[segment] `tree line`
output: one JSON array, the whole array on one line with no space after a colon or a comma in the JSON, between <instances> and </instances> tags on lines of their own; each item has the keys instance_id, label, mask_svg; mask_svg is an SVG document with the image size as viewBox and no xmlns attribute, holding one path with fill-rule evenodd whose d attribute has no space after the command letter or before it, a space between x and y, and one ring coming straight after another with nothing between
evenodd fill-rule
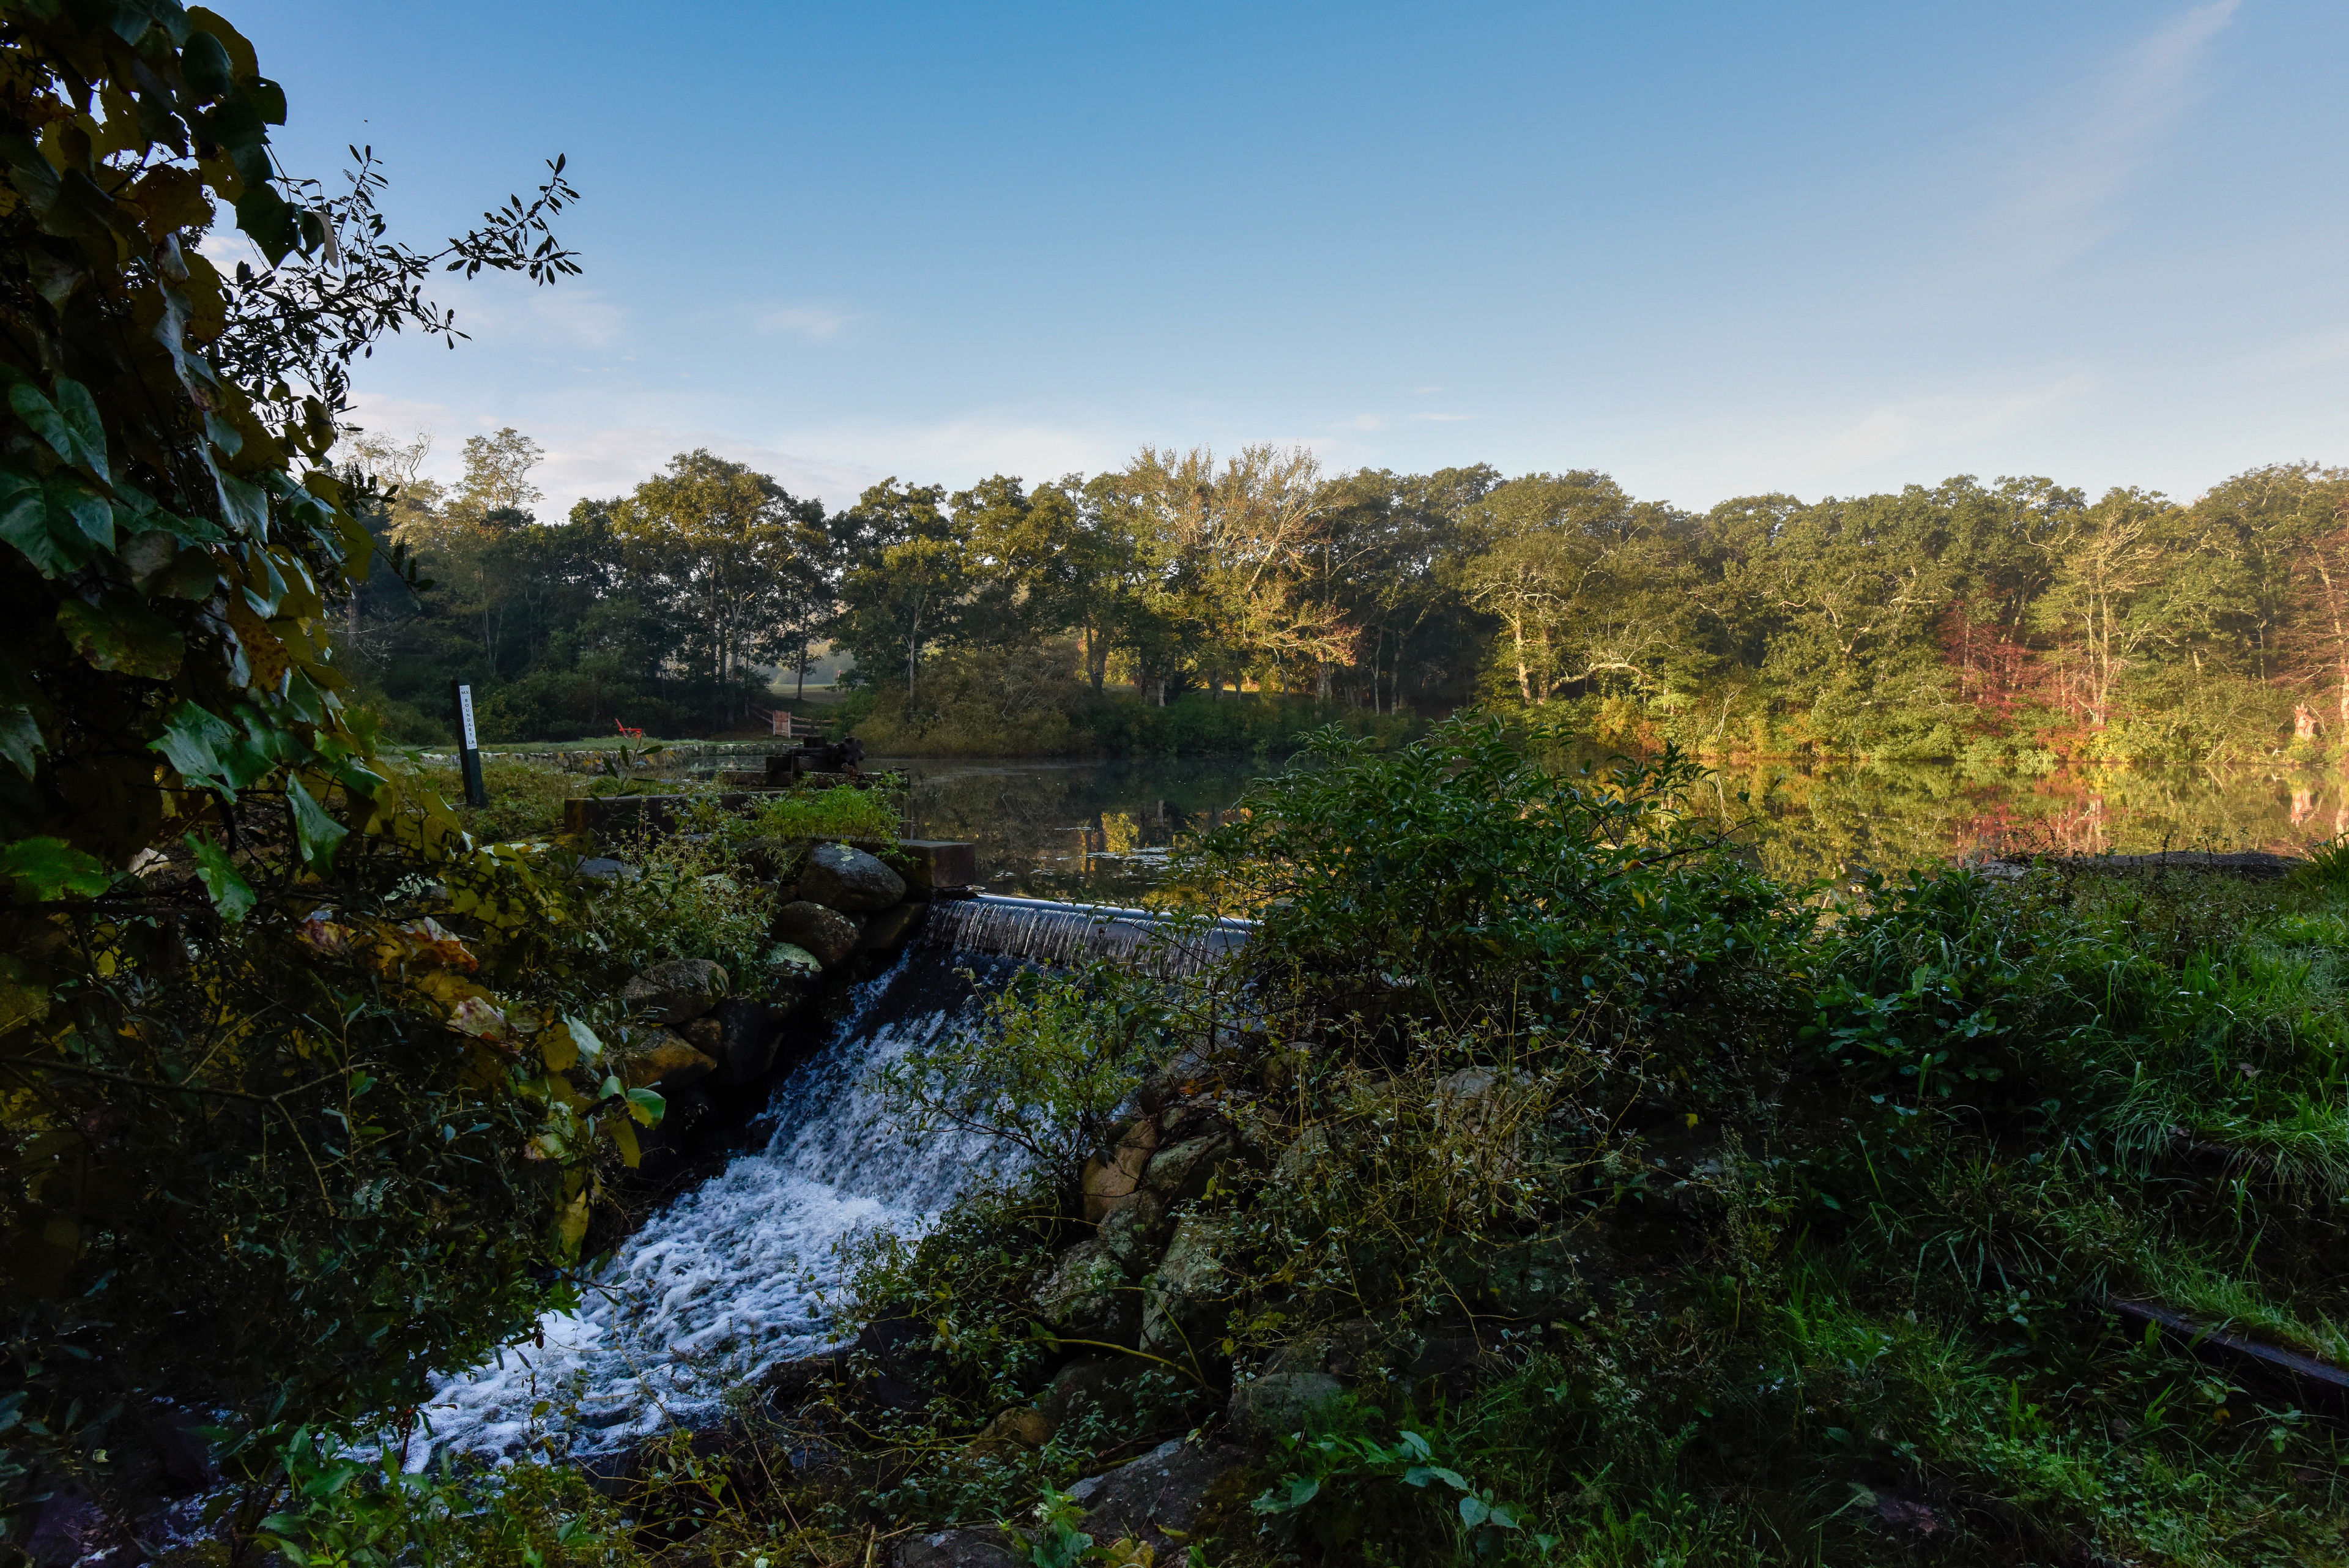
<instances>
[{"instance_id":1,"label":"tree line","mask_svg":"<svg viewBox=\"0 0 2349 1568\"><path fill-rule=\"evenodd\" d=\"M398 735L434 733L450 679L472 680L484 722L499 739L566 739L628 726L683 734L751 724L827 647L851 659L861 718L894 742L1084 749L1108 711L1278 697L1331 714L1421 715L1473 703L1581 708L1604 738L1733 754L2107 756L2208 761L2349 736L2349 472L2302 462L2247 472L2186 504L2138 488L2090 496L2044 478L1972 479L1854 497L1744 496L1700 512L1639 498L1591 469L1508 477L1485 463L1428 473L1326 472L1309 452L1254 445L1231 455L1146 447L1120 470L1032 483L999 474L961 491L889 479L837 512L706 450L681 454L625 496L581 502L558 524L534 517L536 443L511 430L467 441L463 480L448 487L417 476L429 444L360 438L345 460L389 493L368 524L430 583L420 590L387 562L347 612L343 633L367 694Z\"/></svg>"}]
</instances>

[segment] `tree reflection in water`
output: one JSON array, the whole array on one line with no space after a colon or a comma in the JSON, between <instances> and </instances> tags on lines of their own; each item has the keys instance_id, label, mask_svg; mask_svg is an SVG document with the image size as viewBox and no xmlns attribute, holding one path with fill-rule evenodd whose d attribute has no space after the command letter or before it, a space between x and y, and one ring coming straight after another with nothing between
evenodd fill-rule
<instances>
[{"instance_id":1,"label":"tree reflection in water","mask_svg":"<svg viewBox=\"0 0 2349 1568\"><path fill-rule=\"evenodd\" d=\"M2230 772L2109 766L2061 767L2042 774L1964 769L1955 763L1899 763L1808 770L1788 763L1740 763L1721 768L1707 780L1696 809L1742 828L1741 838L1766 869L1791 879L1844 878L1868 867L1892 873L1909 866L2008 850L2078 854L2202 848L2298 850L2349 831L2349 779L2328 769L2240 769ZM1245 794L1248 783L1282 764L1242 757L1097 762L1049 760L887 761L914 777L913 815L920 836L976 842L985 887L995 892L1117 903L1131 903L1149 893L1178 836L1213 825Z\"/></svg>"}]
</instances>

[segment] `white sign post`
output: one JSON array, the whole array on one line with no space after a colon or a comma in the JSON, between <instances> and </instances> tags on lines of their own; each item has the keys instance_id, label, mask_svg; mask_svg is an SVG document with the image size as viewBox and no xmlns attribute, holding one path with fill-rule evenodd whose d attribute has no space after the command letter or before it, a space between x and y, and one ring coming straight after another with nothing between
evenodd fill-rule
<instances>
[{"instance_id":1,"label":"white sign post","mask_svg":"<svg viewBox=\"0 0 2349 1568\"><path fill-rule=\"evenodd\" d=\"M469 683L452 683L460 732L460 758L466 800L471 806L480 809L488 804L481 769L471 692Z\"/></svg>"}]
</instances>

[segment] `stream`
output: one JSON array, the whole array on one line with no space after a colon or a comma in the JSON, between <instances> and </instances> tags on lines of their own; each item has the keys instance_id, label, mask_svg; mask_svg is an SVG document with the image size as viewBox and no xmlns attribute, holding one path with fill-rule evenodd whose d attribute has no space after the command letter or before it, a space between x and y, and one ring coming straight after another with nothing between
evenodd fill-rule
<instances>
[{"instance_id":1,"label":"stream","mask_svg":"<svg viewBox=\"0 0 2349 1568\"><path fill-rule=\"evenodd\" d=\"M1007 978L1014 963L915 944L885 973L854 988L824 1044L786 1075L754 1126L766 1142L657 1210L618 1248L574 1313L550 1314L539 1324L541 1343L511 1347L486 1365L440 1379L424 1407L425 1427L407 1444L405 1467L416 1472L443 1449L505 1460L549 1438L556 1453L586 1455L622 1449L671 1424L701 1425L719 1413L728 1392L781 1363L827 1347L858 1238L885 1231L918 1235L960 1191L1012 1166L984 1137L942 1132L913 1144L891 1120L874 1081L876 1072L943 1031L973 1028L979 1001L963 969L987 986Z\"/></svg>"}]
</instances>

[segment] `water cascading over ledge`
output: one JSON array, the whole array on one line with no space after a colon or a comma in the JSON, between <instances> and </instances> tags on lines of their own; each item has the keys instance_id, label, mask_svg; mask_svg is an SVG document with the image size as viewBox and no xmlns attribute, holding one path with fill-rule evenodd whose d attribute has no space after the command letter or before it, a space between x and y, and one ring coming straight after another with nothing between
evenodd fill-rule
<instances>
[{"instance_id":1,"label":"water cascading over ledge","mask_svg":"<svg viewBox=\"0 0 2349 1568\"><path fill-rule=\"evenodd\" d=\"M1254 929L1253 922L1233 919L1190 918L1142 909L982 894L933 904L922 941L962 952L1013 958L1053 967L1102 960L1121 963L1164 979L1191 975L1244 945Z\"/></svg>"},{"instance_id":2,"label":"water cascading over ledge","mask_svg":"<svg viewBox=\"0 0 2349 1568\"><path fill-rule=\"evenodd\" d=\"M834 1309L850 1282L840 1244L860 1231L918 1234L972 1184L1017 1168L1008 1150L978 1135L944 1131L912 1144L895 1122L874 1081L877 1071L944 1031L977 1028L984 998L1026 964L1063 965L1102 957L1164 975L1187 974L1247 940L1247 925L1161 921L1145 911L983 896L935 905L924 940L908 948L884 974L857 985L824 1044L781 1079L758 1124L771 1129L766 1144L663 1206L623 1242L583 1295L580 1310L542 1319L537 1343L510 1348L487 1364L439 1379L422 1411L427 1426L406 1444L407 1464L419 1469L441 1449L505 1459L543 1442L555 1452L584 1456L622 1449L666 1427L716 1419L728 1394L779 1365L827 1348Z\"/></svg>"}]
</instances>

